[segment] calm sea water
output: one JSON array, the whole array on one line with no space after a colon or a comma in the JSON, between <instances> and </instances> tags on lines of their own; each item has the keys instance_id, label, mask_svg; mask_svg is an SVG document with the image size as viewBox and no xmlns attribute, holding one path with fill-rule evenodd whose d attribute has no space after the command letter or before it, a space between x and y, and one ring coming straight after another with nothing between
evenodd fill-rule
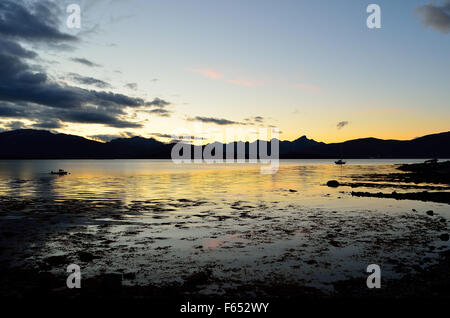
<instances>
[{"instance_id":1,"label":"calm sea water","mask_svg":"<svg viewBox=\"0 0 450 318\"><path fill-rule=\"evenodd\" d=\"M139 200L162 199L178 199L205 200L217 202L235 200L244 200L252 202L278 201L282 202L309 205L314 207L347 208L382 208L388 205L401 209L420 206L434 206L448 214L447 205L412 201L399 201L388 199L350 197L349 193L354 189L348 187L330 188L324 185L329 180L352 181L352 177L370 173L381 173L400 172L394 168L396 164L407 163L424 162L420 159L384 159L348 160L346 165L342 166L335 165L333 160L281 160L278 172L274 174L261 174L259 164L175 164L169 160L0 160L0 195L19 197L39 197L58 200L71 199L100 200L120 200L126 203ZM393 192L417 191L392 188L375 189L371 188L357 188L356 191ZM69 175L63 176L51 175L49 172L60 168L69 171Z\"/></svg>"},{"instance_id":2,"label":"calm sea water","mask_svg":"<svg viewBox=\"0 0 450 318\"><path fill-rule=\"evenodd\" d=\"M251 199L268 199L285 194L282 190L289 189L300 191L304 198L316 197L330 190L322 185L331 179L347 180L353 175L368 173L378 173L395 172L394 164L409 162L419 162L422 160L389 160L349 160L345 166L336 166L332 160L281 160L279 171L272 175L260 174L260 164L175 164L170 160L0 160L0 195L31 196L62 199L67 198L92 199L121 199L126 201L148 199L159 197L217 198L235 196ZM59 168L69 171L70 175L62 176L52 175L48 173Z\"/></svg>"},{"instance_id":3,"label":"calm sea water","mask_svg":"<svg viewBox=\"0 0 450 318\"><path fill-rule=\"evenodd\" d=\"M39 197L58 200L71 199L100 200L120 200L126 203L139 200L162 199L183 199L216 201L245 200L251 202L279 201L289 203L310 205L314 207L347 208L382 208L388 205L401 209L420 206L434 206L445 213L449 213L447 205L412 201L399 201L388 199L350 197L349 193L354 189L348 187L330 188L324 185L329 180L352 181L352 177L364 174L399 172L396 168L395 164L424 162L420 159L386 159L382 160L374 159L348 160L346 165L342 166L335 165L333 160L281 160L278 172L274 174L260 174L260 164L175 164L170 160L0 160L0 195L19 197ZM393 192L417 191L392 188L375 189L371 188L357 188L356 191ZM52 175L49 172L60 168L69 171L69 175L64 176Z\"/></svg>"}]
</instances>

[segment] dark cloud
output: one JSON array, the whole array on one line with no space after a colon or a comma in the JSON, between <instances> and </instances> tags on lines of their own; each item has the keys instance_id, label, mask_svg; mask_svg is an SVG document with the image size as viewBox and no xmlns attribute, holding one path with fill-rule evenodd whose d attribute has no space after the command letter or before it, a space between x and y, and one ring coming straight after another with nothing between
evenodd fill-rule
<instances>
[{"instance_id":1,"label":"dark cloud","mask_svg":"<svg viewBox=\"0 0 450 318\"><path fill-rule=\"evenodd\" d=\"M266 119L265 118L261 116L257 116L246 118L241 122L226 119L210 117L196 116L196 117L186 119L189 121L199 121L207 123L213 123L219 125L243 125L245 126L260 125L264 123Z\"/></svg>"},{"instance_id":2,"label":"dark cloud","mask_svg":"<svg viewBox=\"0 0 450 318\"><path fill-rule=\"evenodd\" d=\"M350 123L347 121L342 121L338 123L337 126L338 129L341 129L348 125Z\"/></svg>"},{"instance_id":3,"label":"dark cloud","mask_svg":"<svg viewBox=\"0 0 450 318\"><path fill-rule=\"evenodd\" d=\"M219 125L226 125L241 124L238 122L225 119L209 117L196 116L196 117L187 119L190 121L199 121L207 123L213 123Z\"/></svg>"},{"instance_id":4,"label":"dark cloud","mask_svg":"<svg viewBox=\"0 0 450 318\"><path fill-rule=\"evenodd\" d=\"M41 128L61 128L63 124L59 121L66 122L92 124L101 124L118 128L139 128L143 126L139 123L131 122L125 119L120 115L114 112L107 112L101 109L102 108L97 109L89 107L69 109L63 109L53 108L32 104L27 104L24 106L5 103L0 105L0 117L7 118L16 118L27 119L37 121L36 126L41 126Z\"/></svg>"},{"instance_id":5,"label":"dark cloud","mask_svg":"<svg viewBox=\"0 0 450 318\"><path fill-rule=\"evenodd\" d=\"M124 87L126 87L133 90L137 90L137 83L128 83L124 85L126 86Z\"/></svg>"},{"instance_id":6,"label":"dark cloud","mask_svg":"<svg viewBox=\"0 0 450 318\"><path fill-rule=\"evenodd\" d=\"M174 136L170 134L156 133L152 133L149 135L161 138L170 138L174 137Z\"/></svg>"},{"instance_id":7,"label":"dark cloud","mask_svg":"<svg viewBox=\"0 0 450 318\"><path fill-rule=\"evenodd\" d=\"M19 105L15 105L10 103L4 103L0 104L0 117L13 118L22 118L27 117L25 108Z\"/></svg>"},{"instance_id":8,"label":"dark cloud","mask_svg":"<svg viewBox=\"0 0 450 318\"><path fill-rule=\"evenodd\" d=\"M163 107L170 105L170 102L168 102L159 98L155 98L154 100L145 104L147 106Z\"/></svg>"},{"instance_id":9,"label":"dark cloud","mask_svg":"<svg viewBox=\"0 0 450 318\"><path fill-rule=\"evenodd\" d=\"M5 128L7 130L13 130L24 129L28 127L22 122L20 121L10 121L12 122L3 123L3 128Z\"/></svg>"},{"instance_id":10,"label":"dark cloud","mask_svg":"<svg viewBox=\"0 0 450 318\"><path fill-rule=\"evenodd\" d=\"M124 117L126 107L140 107L146 104L145 100L115 93L89 90L74 86L57 84L49 78L44 70L36 71L28 64L28 60L35 58L37 54L24 48L18 40L40 41L45 43L75 40L72 36L63 34L57 29L58 19L54 17L55 9L45 1L28 5L18 2L5 1L0 4L0 99L4 103L0 107L0 117L25 118L38 121L36 125L52 127L61 127L57 120L80 123L92 123L103 124L114 127L141 127L141 124L128 121ZM85 77L78 74L72 73L70 78L79 83L105 88L110 87L108 83L91 77ZM78 58L77 62L92 66L97 65L85 59ZM149 104L163 106L169 103L158 99ZM28 28L29 23L35 26L34 31ZM53 122L49 122L48 118L52 118Z\"/></svg>"},{"instance_id":11,"label":"dark cloud","mask_svg":"<svg viewBox=\"0 0 450 318\"><path fill-rule=\"evenodd\" d=\"M170 117L171 111L170 111L164 108L169 105L171 103L159 98L155 98L153 101L147 102L146 101L145 106L153 108L151 109L144 109L140 111L148 113L152 114L155 114L161 117Z\"/></svg>"},{"instance_id":12,"label":"dark cloud","mask_svg":"<svg viewBox=\"0 0 450 318\"><path fill-rule=\"evenodd\" d=\"M130 97L120 94L115 94L111 92L100 92L92 90L88 90L72 86L58 84L49 80L46 73L42 72L35 73L30 68L23 60L16 56L10 55L3 46L0 50L0 100L20 102L29 102L57 108L74 108L92 105L110 109L116 107L135 107L142 106L146 103L143 99Z\"/></svg>"},{"instance_id":13,"label":"dark cloud","mask_svg":"<svg viewBox=\"0 0 450 318\"><path fill-rule=\"evenodd\" d=\"M200 121L204 123L209 123L219 125L249 125L248 123L231 120L220 118L211 117L195 116L197 117L193 117L186 119L189 121L196 121L196 120ZM250 121L250 119L248 118L244 120L246 121Z\"/></svg>"},{"instance_id":14,"label":"dark cloud","mask_svg":"<svg viewBox=\"0 0 450 318\"><path fill-rule=\"evenodd\" d=\"M37 53L25 49L20 45L17 43L10 40L0 38L0 46L2 49L1 53L8 55L23 58L27 58L29 59L37 57Z\"/></svg>"},{"instance_id":15,"label":"dark cloud","mask_svg":"<svg viewBox=\"0 0 450 318\"><path fill-rule=\"evenodd\" d=\"M39 1L27 3L26 7L22 1L14 1L2 0L0 3L0 34L4 37L13 38L31 41L57 42L62 41L77 41L76 37L72 35L60 32L58 26L60 23L59 18L65 16L57 5L48 1Z\"/></svg>"},{"instance_id":16,"label":"dark cloud","mask_svg":"<svg viewBox=\"0 0 450 318\"><path fill-rule=\"evenodd\" d=\"M97 86L96 87L105 89L106 88L111 88L110 84L104 81L91 77L82 76L82 75L75 73L69 73L69 77L74 81L80 84Z\"/></svg>"},{"instance_id":17,"label":"dark cloud","mask_svg":"<svg viewBox=\"0 0 450 318\"><path fill-rule=\"evenodd\" d=\"M58 111L58 114L56 114L61 120L74 123L95 124L102 124L113 127L118 128L141 128L142 124L121 119L114 115L111 115L104 111L96 111L85 109L81 109L79 110L70 110Z\"/></svg>"},{"instance_id":18,"label":"dark cloud","mask_svg":"<svg viewBox=\"0 0 450 318\"><path fill-rule=\"evenodd\" d=\"M265 118L261 116L254 116L256 117L245 118L244 120L247 124L251 125L252 124L262 124L265 120Z\"/></svg>"},{"instance_id":19,"label":"dark cloud","mask_svg":"<svg viewBox=\"0 0 450 318\"><path fill-rule=\"evenodd\" d=\"M100 124L118 128L138 128L143 126L139 123L133 122L127 119L127 108L152 107L162 108L171 103L157 98L149 102L141 98L110 92L84 89L76 86L58 83L52 80L43 67L37 68L30 63L37 57L37 53L24 48L23 43L41 44L52 45L63 45L67 42L75 42L76 38L58 31L59 19L57 5L48 1L28 2L1 0L0 5L0 117L7 118L21 118L36 121L35 126L59 127L65 122L79 123ZM104 88L110 87L108 83L91 77L87 77L72 73L71 78L78 83ZM98 65L84 58L73 58L74 61L90 66Z\"/></svg>"},{"instance_id":20,"label":"dark cloud","mask_svg":"<svg viewBox=\"0 0 450 318\"><path fill-rule=\"evenodd\" d=\"M418 7L414 10L420 17L423 25L430 27L442 33L446 34L450 33L450 0L445 0L441 5L437 5L429 3Z\"/></svg>"},{"instance_id":21,"label":"dark cloud","mask_svg":"<svg viewBox=\"0 0 450 318\"><path fill-rule=\"evenodd\" d=\"M82 64L86 66L93 67L100 67L102 66L91 61L84 58L71 58L72 61Z\"/></svg>"},{"instance_id":22,"label":"dark cloud","mask_svg":"<svg viewBox=\"0 0 450 318\"><path fill-rule=\"evenodd\" d=\"M161 117L170 117L171 112L165 109L161 108L154 108L156 109L146 110L147 113L155 114Z\"/></svg>"},{"instance_id":23,"label":"dark cloud","mask_svg":"<svg viewBox=\"0 0 450 318\"><path fill-rule=\"evenodd\" d=\"M65 126L58 120L46 120L48 121L44 121L36 123L32 125L33 128L44 129L55 129L62 128Z\"/></svg>"}]
</instances>

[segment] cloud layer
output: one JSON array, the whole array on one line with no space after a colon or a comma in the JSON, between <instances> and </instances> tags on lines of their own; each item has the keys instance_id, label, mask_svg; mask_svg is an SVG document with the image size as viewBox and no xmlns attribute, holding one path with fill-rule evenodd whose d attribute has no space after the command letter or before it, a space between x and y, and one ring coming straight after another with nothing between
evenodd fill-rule
<instances>
[{"instance_id":1,"label":"cloud layer","mask_svg":"<svg viewBox=\"0 0 450 318\"><path fill-rule=\"evenodd\" d=\"M64 122L92 124L99 124L119 128L140 128L143 124L129 120L128 109L163 108L171 103L155 97L154 101L147 101L142 98L104 91L99 91L56 82L48 75L46 70L41 68L37 69L33 63L39 54L24 47L24 43L29 44L33 47L49 45L49 49L68 43L77 43L79 39L71 35L60 32L58 28L60 24L58 17L63 16L60 12L57 5L48 1L27 2L3 0L0 3L0 118L28 119L35 122L34 127L51 128L61 128ZM110 84L98 79L70 72L69 78L76 83L104 89L111 88ZM100 65L83 58L73 58L72 60L91 67Z\"/></svg>"},{"instance_id":2,"label":"cloud layer","mask_svg":"<svg viewBox=\"0 0 450 318\"><path fill-rule=\"evenodd\" d=\"M430 27L442 33L446 34L450 33L450 0L446 0L440 5L431 4L431 3L420 6L415 9L415 13L416 13L420 16L422 24L428 27Z\"/></svg>"},{"instance_id":3,"label":"cloud layer","mask_svg":"<svg viewBox=\"0 0 450 318\"><path fill-rule=\"evenodd\" d=\"M240 124L240 123L235 121L219 118L207 117L197 116L193 118L189 118L188 120L193 121L198 121L206 123L211 123L219 125L229 125Z\"/></svg>"},{"instance_id":4,"label":"cloud layer","mask_svg":"<svg viewBox=\"0 0 450 318\"><path fill-rule=\"evenodd\" d=\"M100 67L101 65L95 63L87 59L83 58L71 58L71 60L77 63L82 64L89 67Z\"/></svg>"},{"instance_id":5,"label":"cloud layer","mask_svg":"<svg viewBox=\"0 0 450 318\"><path fill-rule=\"evenodd\" d=\"M337 124L337 128L340 129L341 129L348 125L350 123L347 121L342 121L338 123Z\"/></svg>"},{"instance_id":6,"label":"cloud layer","mask_svg":"<svg viewBox=\"0 0 450 318\"><path fill-rule=\"evenodd\" d=\"M79 74L75 73L69 73L69 77L74 81L80 84L87 85L91 85L96 86L96 87L105 89L106 88L111 88L110 84L104 81L91 77L83 76Z\"/></svg>"}]
</instances>

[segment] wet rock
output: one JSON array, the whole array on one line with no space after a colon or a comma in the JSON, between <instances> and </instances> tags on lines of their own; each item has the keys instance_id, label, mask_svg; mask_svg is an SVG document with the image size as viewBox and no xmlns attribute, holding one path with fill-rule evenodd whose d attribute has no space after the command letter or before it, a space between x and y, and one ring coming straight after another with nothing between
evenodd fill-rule
<instances>
[{"instance_id":1,"label":"wet rock","mask_svg":"<svg viewBox=\"0 0 450 318\"><path fill-rule=\"evenodd\" d=\"M58 266L63 265L66 263L67 259L65 255L59 255L57 256L53 256L45 258L44 260L48 265L53 266Z\"/></svg>"},{"instance_id":2,"label":"wet rock","mask_svg":"<svg viewBox=\"0 0 450 318\"><path fill-rule=\"evenodd\" d=\"M417 272L421 272L422 271L422 267L418 265L413 265L412 268Z\"/></svg>"},{"instance_id":3,"label":"wet rock","mask_svg":"<svg viewBox=\"0 0 450 318\"><path fill-rule=\"evenodd\" d=\"M338 241L332 240L331 241L330 239L329 244L335 247L341 247L341 245Z\"/></svg>"},{"instance_id":4,"label":"wet rock","mask_svg":"<svg viewBox=\"0 0 450 318\"><path fill-rule=\"evenodd\" d=\"M327 182L327 186L330 187L339 187L340 184L339 183L337 180L331 180Z\"/></svg>"},{"instance_id":5,"label":"wet rock","mask_svg":"<svg viewBox=\"0 0 450 318\"><path fill-rule=\"evenodd\" d=\"M117 289L122 287L122 274L118 273L109 273L103 275L101 281L102 283L102 287L106 289Z\"/></svg>"},{"instance_id":6,"label":"wet rock","mask_svg":"<svg viewBox=\"0 0 450 318\"><path fill-rule=\"evenodd\" d=\"M450 192L429 192L425 191L421 192L401 193L394 193L396 194L377 192L379 193L360 192L356 192L352 191L351 194L352 196L363 197L389 198L393 198L399 200L410 200L429 201L442 203L446 203L450 204Z\"/></svg>"},{"instance_id":7,"label":"wet rock","mask_svg":"<svg viewBox=\"0 0 450 318\"><path fill-rule=\"evenodd\" d=\"M435 213L431 210L428 210L427 212L426 210L426 214L430 216L433 216L434 214Z\"/></svg>"},{"instance_id":8,"label":"wet rock","mask_svg":"<svg viewBox=\"0 0 450 318\"><path fill-rule=\"evenodd\" d=\"M440 221L440 222L445 223L446 222L445 218L441 218Z\"/></svg>"},{"instance_id":9,"label":"wet rock","mask_svg":"<svg viewBox=\"0 0 450 318\"><path fill-rule=\"evenodd\" d=\"M78 256L80 260L80 261L85 262L90 262L97 257L88 252L83 251L79 251L81 252L78 252Z\"/></svg>"},{"instance_id":10,"label":"wet rock","mask_svg":"<svg viewBox=\"0 0 450 318\"><path fill-rule=\"evenodd\" d=\"M445 234L442 234L438 237L443 241L448 241L449 239L449 234L447 233L443 233Z\"/></svg>"},{"instance_id":11,"label":"wet rock","mask_svg":"<svg viewBox=\"0 0 450 318\"><path fill-rule=\"evenodd\" d=\"M125 273L123 274L123 278L127 280L134 280L136 277L136 273L130 272L129 273Z\"/></svg>"},{"instance_id":12,"label":"wet rock","mask_svg":"<svg viewBox=\"0 0 450 318\"><path fill-rule=\"evenodd\" d=\"M205 269L205 270L198 272L192 274L187 277L186 278L184 283L183 286L188 289L192 289L200 285L205 285L211 279L212 271L209 269Z\"/></svg>"}]
</instances>

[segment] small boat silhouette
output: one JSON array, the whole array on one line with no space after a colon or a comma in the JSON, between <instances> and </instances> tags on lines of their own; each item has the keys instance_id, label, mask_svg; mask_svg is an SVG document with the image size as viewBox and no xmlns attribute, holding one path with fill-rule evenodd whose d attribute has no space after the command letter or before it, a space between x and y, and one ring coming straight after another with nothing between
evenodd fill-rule
<instances>
[{"instance_id":1,"label":"small boat silhouette","mask_svg":"<svg viewBox=\"0 0 450 318\"><path fill-rule=\"evenodd\" d=\"M51 171L51 174L62 175L67 175L68 173L68 172L62 169L57 170L59 171Z\"/></svg>"},{"instance_id":2,"label":"small boat silhouette","mask_svg":"<svg viewBox=\"0 0 450 318\"><path fill-rule=\"evenodd\" d=\"M339 165L343 165L347 163L346 162L340 159L336 161L335 160L335 164Z\"/></svg>"},{"instance_id":3,"label":"small boat silhouette","mask_svg":"<svg viewBox=\"0 0 450 318\"><path fill-rule=\"evenodd\" d=\"M438 158L434 158L429 160L424 161L425 164L436 164L438 162Z\"/></svg>"}]
</instances>

